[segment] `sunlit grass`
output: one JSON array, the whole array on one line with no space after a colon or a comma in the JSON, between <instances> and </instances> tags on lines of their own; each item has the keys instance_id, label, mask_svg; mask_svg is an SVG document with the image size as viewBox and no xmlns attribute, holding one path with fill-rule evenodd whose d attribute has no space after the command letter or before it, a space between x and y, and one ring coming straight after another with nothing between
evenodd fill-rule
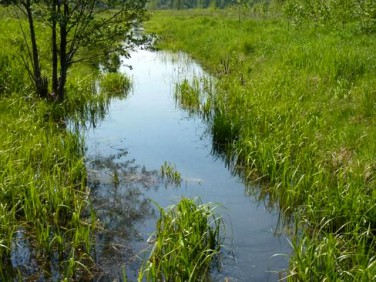
<instances>
[{"instance_id":1,"label":"sunlit grass","mask_svg":"<svg viewBox=\"0 0 376 282\"><path fill-rule=\"evenodd\" d=\"M214 98L210 100L210 114L209 124L213 137L213 153L223 157L233 172L242 176L247 183L262 183L254 187L252 193L282 211L288 217L297 220L298 230L292 239L295 252L291 257L290 279L297 280L315 277L319 280L330 274L331 280L375 278L376 266L373 262L376 255L374 248L376 224L375 189L375 92L372 87L376 79L375 73L376 57L373 47L375 43L374 37L361 33L356 24L348 25L341 31L322 26L297 29L291 28L283 18L264 19L247 17L240 21L231 10L217 11L212 13L187 11L157 12L148 24L149 30L160 34L160 47L180 51L186 51L203 64L206 69L218 79ZM341 251L346 257L342 262Z\"/></svg>"},{"instance_id":2,"label":"sunlit grass","mask_svg":"<svg viewBox=\"0 0 376 282\"><path fill-rule=\"evenodd\" d=\"M78 131L70 130L70 122L79 125L85 124L88 120L95 121L106 112L108 96L95 93L95 81L98 71L86 65L73 67L70 74L72 78L67 85L67 100L61 104L55 104L50 101L38 99L33 92L33 88L26 69L19 54L22 39L20 29L23 22L17 22L11 9L0 8L5 17L0 23L1 28L0 41L2 46L0 54L0 188L0 281L23 280L33 275L36 279L66 279L71 280L75 277L91 277L91 269L94 264L93 257L93 232L96 227L96 222L90 206L89 192L86 186L87 175L84 160L84 141ZM28 261L16 254L16 245L22 254L29 253ZM43 64L45 59L42 48L41 56ZM28 263L34 265L30 271ZM41 32L39 38L47 35Z\"/></svg>"},{"instance_id":3,"label":"sunlit grass","mask_svg":"<svg viewBox=\"0 0 376 282\"><path fill-rule=\"evenodd\" d=\"M159 207L160 216L156 225L156 231L154 235L153 249L152 249L149 260L145 263L139 274L139 282L144 278L148 281L207 281L209 278L210 270L219 263L221 246L223 237L221 238L224 226L222 219L215 214L215 206L210 204L203 204L197 200L183 198L180 202L165 209Z\"/></svg>"},{"instance_id":4,"label":"sunlit grass","mask_svg":"<svg viewBox=\"0 0 376 282\"><path fill-rule=\"evenodd\" d=\"M99 81L100 91L110 96L111 97L121 96L125 96L127 94L130 87L130 82L128 78L123 74L119 73L103 73Z\"/></svg>"}]
</instances>

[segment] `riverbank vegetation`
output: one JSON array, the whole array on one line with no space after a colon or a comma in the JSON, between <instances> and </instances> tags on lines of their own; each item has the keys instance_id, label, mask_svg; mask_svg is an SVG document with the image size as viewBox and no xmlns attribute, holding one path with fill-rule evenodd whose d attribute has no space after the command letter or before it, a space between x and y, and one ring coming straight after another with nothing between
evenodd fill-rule
<instances>
[{"instance_id":1,"label":"riverbank vegetation","mask_svg":"<svg viewBox=\"0 0 376 282\"><path fill-rule=\"evenodd\" d=\"M89 281L101 276L101 270L97 268L95 258L97 236L103 226L99 224L88 183L85 153L85 143L81 130L86 126L94 126L107 112L109 102L112 97L126 97L131 82L123 74L116 72L120 64L119 53L101 49L95 44L91 44L90 54L80 54L77 63L64 70L66 77L60 89L54 89L55 71L53 56L66 56L59 52L51 56L49 43L52 36L47 27L50 19L44 18L46 10L40 11L38 6L31 7L30 0L22 3L31 9L37 9L41 14L35 13L33 25L38 54L37 62L31 57L31 51L26 34L28 29L28 22L10 7L0 6L0 42L1 46L0 59L0 170L0 280L9 281L29 280L48 281ZM193 278L205 276L212 265L211 260L218 255L220 248L220 219L215 217L210 207L184 198L176 207L165 212L160 207L161 217L157 230L156 244L151 258L159 263L140 270L140 276L145 275L149 281L156 281L157 277L175 277L178 270L180 276ZM169 238L185 233L184 241L187 245L180 249L187 254L177 252L174 259L165 252L167 246L158 244ZM181 181L181 175L166 163L163 167L161 178L171 178L177 186ZM51 70L53 86L49 87L47 74ZM64 92L63 99L55 96L55 90ZM114 173L114 186L119 185L119 177ZM133 43L145 42L142 38L137 37ZM188 259L192 266L184 265L184 259ZM179 229L173 224L180 220ZM44 81L41 86L36 75ZM44 87L42 96L39 87ZM191 223L200 223L194 228ZM177 246L170 245L171 251Z\"/></svg>"},{"instance_id":2,"label":"riverbank vegetation","mask_svg":"<svg viewBox=\"0 0 376 282\"><path fill-rule=\"evenodd\" d=\"M98 69L88 64L80 64L71 68L71 79L66 82L67 97L63 103L57 104L47 99L40 99L35 92L33 83L23 62L22 44L23 38L21 29L23 22L18 20L10 8L0 7L1 18L0 23L1 34L0 77L0 164L0 279L5 281L30 279L35 280L78 280L93 274L93 232L96 226L95 216L90 206L89 192L86 186L87 178L84 159L84 143L79 131L74 131L74 125L83 125L88 121L94 121L105 114L109 98L122 87L121 96L129 87L129 82L120 74L111 76L104 74L100 82L101 94L95 84L99 74ZM43 25L36 25L40 40L44 38ZM42 62L49 46L41 44L41 54Z\"/></svg>"},{"instance_id":3,"label":"riverbank vegetation","mask_svg":"<svg viewBox=\"0 0 376 282\"><path fill-rule=\"evenodd\" d=\"M209 72L217 78L215 94L195 99L190 98L197 86L181 85L178 94L189 91L190 101L204 101L204 105L197 107L209 122L213 137L213 153L224 158L233 172L241 176L249 184L247 192L264 201L268 206L280 209L290 229L293 249L289 268L284 275L291 281L338 281L371 281L376 279L376 254L375 250L376 220L376 176L375 133L376 95L375 88L376 76L375 29L375 4L371 1L296 1L271 1L274 6L267 7L262 12L244 8L240 18L238 9L215 10L156 11L147 25L147 29L160 35L159 47L188 53L204 65ZM347 6L334 7L340 2L347 2Z\"/></svg>"},{"instance_id":4,"label":"riverbank vegetation","mask_svg":"<svg viewBox=\"0 0 376 282\"><path fill-rule=\"evenodd\" d=\"M186 198L182 198L176 205L173 205L166 209L158 207L160 214L153 237L153 248L151 252L150 257L144 264L139 273L138 281L144 281L144 276L147 281L207 281L210 277L210 271L215 267L219 268L220 262L220 253L224 230L224 224L222 218L217 216L215 212L215 206L212 204L203 204L198 200L194 200Z\"/></svg>"}]
</instances>

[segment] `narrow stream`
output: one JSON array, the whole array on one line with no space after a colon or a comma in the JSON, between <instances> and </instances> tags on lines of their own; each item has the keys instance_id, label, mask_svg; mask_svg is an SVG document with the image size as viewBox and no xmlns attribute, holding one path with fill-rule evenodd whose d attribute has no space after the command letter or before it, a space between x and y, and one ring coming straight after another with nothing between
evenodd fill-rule
<instances>
[{"instance_id":1,"label":"narrow stream","mask_svg":"<svg viewBox=\"0 0 376 282\"><path fill-rule=\"evenodd\" d=\"M177 106L173 97L175 84L185 78L199 77L206 75L200 66L181 53L177 54L140 50L131 54L131 58L124 61L121 71L126 72L133 80L133 88L127 98L112 100L107 117L93 129L86 131L87 154L90 182L95 209L105 231L97 236L96 259L100 269L97 281L112 281L126 273L129 281L135 281L138 268L147 254L144 250L150 247L147 242L148 237L154 230L158 213L152 200L164 207L177 203L182 196L199 197L203 203L214 202L222 206L216 211L224 217L226 224L226 238L225 258L220 273L213 274L213 281L224 281L226 277L231 281L277 281L281 272L288 264L289 244L283 233L275 235L278 224L278 213L270 210L247 194L247 189L238 177L232 176L222 160L212 154L212 140L205 124L199 117L194 117ZM165 161L171 164L181 173L184 180L180 188L168 185L160 179L158 171Z\"/></svg>"}]
</instances>

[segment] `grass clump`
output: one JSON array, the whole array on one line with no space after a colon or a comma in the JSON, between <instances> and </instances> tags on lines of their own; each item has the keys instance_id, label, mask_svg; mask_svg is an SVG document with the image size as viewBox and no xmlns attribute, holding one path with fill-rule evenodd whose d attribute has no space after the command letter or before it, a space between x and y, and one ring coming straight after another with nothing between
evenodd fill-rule
<instances>
[{"instance_id":1,"label":"grass clump","mask_svg":"<svg viewBox=\"0 0 376 282\"><path fill-rule=\"evenodd\" d=\"M210 269L215 266L219 259L221 247L221 231L223 228L223 222L221 218L216 216L214 212L214 206L209 204L203 204L197 200L183 198L178 204L171 206L166 210L159 208L160 212L160 217L156 225L155 240L154 245L149 259L145 264L140 272L139 282L145 277L147 281L207 281Z\"/></svg>"},{"instance_id":2,"label":"grass clump","mask_svg":"<svg viewBox=\"0 0 376 282\"><path fill-rule=\"evenodd\" d=\"M99 84L101 92L106 94L110 97L113 97L122 96L126 95L130 87L130 83L129 79L125 75L121 73L114 72L112 73L106 73L102 75L99 81Z\"/></svg>"},{"instance_id":3,"label":"grass clump","mask_svg":"<svg viewBox=\"0 0 376 282\"><path fill-rule=\"evenodd\" d=\"M183 81L175 85L174 97L176 102L181 108L186 110L191 113L194 113L198 111L201 105L200 94L199 84L197 79L195 79L192 84L187 80L189 79L184 79Z\"/></svg>"}]
</instances>

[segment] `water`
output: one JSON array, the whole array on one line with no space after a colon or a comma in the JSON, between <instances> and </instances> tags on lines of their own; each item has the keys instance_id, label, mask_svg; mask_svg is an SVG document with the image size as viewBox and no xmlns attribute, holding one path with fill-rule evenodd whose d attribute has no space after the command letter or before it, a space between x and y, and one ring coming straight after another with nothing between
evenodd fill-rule
<instances>
[{"instance_id":1,"label":"water","mask_svg":"<svg viewBox=\"0 0 376 282\"><path fill-rule=\"evenodd\" d=\"M124 268L129 278L132 282L148 246L147 240L154 228L157 216L155 207L150 198L163 207L176 203L183 196L200 198L204 203L211 202L219 203L222 207L217 211L223 215L226 222L227 236L224 262L221 271L213 276L213 280L224 281L225 277L232 281L277 281L281 271L288 266L288 257L275 254L286 254L290 252L287 240L283 233L276 237L275 233L278 223L278 213L268 210L264 205L247 195L245 185L235 176L231 175L223 161L212 154L211 136L202 120L177 107L173 97L174 86L180 79L206 76L200 66L181 53L177 54L140 50L133 53L130 59L124 60L121 70L129 75L133 82L133 89L126 99L114 99L110 105L108 115L97 127L86 132L88 167L90 171L90 184L97 213L106 232L99 234L97 238L96 259L100 269L98 280L107 281L121 275ZM175 166L184 179L180 188L165 185L158 173L161 165L166 161Z\"/></svg>"}]
</instances>

